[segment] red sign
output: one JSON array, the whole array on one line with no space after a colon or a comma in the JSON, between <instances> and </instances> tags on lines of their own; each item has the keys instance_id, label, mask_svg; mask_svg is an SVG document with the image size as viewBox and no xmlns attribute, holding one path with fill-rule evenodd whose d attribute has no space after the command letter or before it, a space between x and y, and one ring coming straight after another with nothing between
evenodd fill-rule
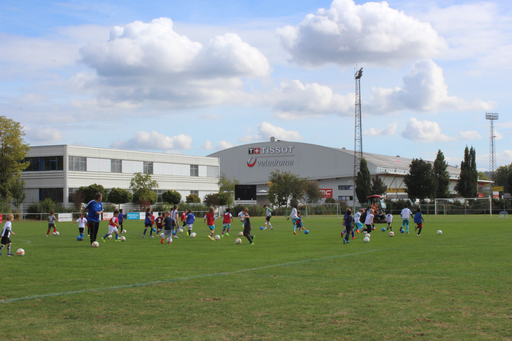
<instances>
[{"instance_id":1,"label":"red sign","mask_svg":"<svg viewBox=\"0 0 512 341\"><path fill-rule=\"evenodd\" d=\"M324 198L332 198L333 196L333 190L331 189L320 189L321 193L322 193Z\"/></svg>"}]
</instances>

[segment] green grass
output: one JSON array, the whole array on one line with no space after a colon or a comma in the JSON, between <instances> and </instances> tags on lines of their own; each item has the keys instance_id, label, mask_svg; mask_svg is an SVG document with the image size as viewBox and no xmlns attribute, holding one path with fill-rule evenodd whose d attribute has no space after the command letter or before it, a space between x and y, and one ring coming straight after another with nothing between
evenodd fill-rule
<instances>
[{"instance_id":1,"label":"green grass","mask_svg":"<svg viewBox=\"0 0 512 341\"><path fill-rule=\"evenodd\" d=\"M512 313L511 220L502 218L450 216L442 218L428 217L421 237L398 233L399 221L395 222L395 237L391 238L378 229L373 232L370 243L363 243L361 234L347 246L340 239L341 220L334 218L309 218L304 221L311 234L292 235L291 222L273 217L274 230L260 231L261 218L253 218L255 245L233 243L242 225L236 220L229 236L215 242L206 239L208 228L199 220L194 227L199 236L192 240L184 235L170 246L160 244L159 239L141 238L143 222L127 222L126 243L101 242L98 249L92 249L87 241L76 242L77 225L57 224L61 235L46 237L46 224L38 222L14 222L13 253L21 246L27 252L24 257L7 257L5 248L0 259L0 312L2 328L0 340L257 340L435 340L483 340L512 339ZM106 233L107 223L102 222L99 235ZM438 229L444 230L441 236L435 234Z\"/></svg>"}]
</instances>

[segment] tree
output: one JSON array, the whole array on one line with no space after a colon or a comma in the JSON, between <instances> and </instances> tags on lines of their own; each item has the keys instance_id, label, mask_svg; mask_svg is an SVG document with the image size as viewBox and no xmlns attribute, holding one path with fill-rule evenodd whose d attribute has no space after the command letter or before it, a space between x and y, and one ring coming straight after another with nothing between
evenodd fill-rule
<instances>
[{"instance_id":1,"label":"tree","mask_svg":"<svg viewBox=\"0 0 512 341\"><path fill-rule=\"evenodd\" d=\"M234 178L230 180L225 174L221 174L219 181L219 192L218 196L220 205L225 205L229 207L233 204L234 198L234 193L235 185L239 184L239 181Z\"/></svg>"},{"instance_id":2,"label":"tree","mask_svg":"<svg viewBox=\"0 0 512 341\"><path fill-rule=\"evenodd\" d=\"M17 178L14 178L11 182L10 186L11 202L16 208L16 211L19 211L19 208L26 198L25 189L25 183L24 181Z\"/></svg>"},{"instance_id":3,"label":"tree","mask_svg":"<svg viewBox=\"0 0 512 341\"><path fill-rule=\"evenodd\" d=\"M367 162L363 157L360 162L360 169L355 180L357 200L361 203L365 203L368 196L372 194L371 191L371 176L367 164Z\"/></svg>"},{"instance_id":4,"label":"tree","mask_svg":"<svg viewBox=\"0 0 512 341\"><path fill-rule=\"evenodd\" d=\"M218 194L216 193L211 193L204 196L203 203L208 206L217 206L219 205L219 201Z\"/></svg>"},{"instance_id":5,"label":"tree","mask_svg":"<svg viewBox=\"0 0 512 341\"><path fill-rule=\"evenodd\" d=\"M432 172L434 184L434 189L433 198L448 198L449 194L450 175L447 169L449 165L446 163L444 155L440 149L438 152L436 158L434 162Z\"/></svg>"},{"instance_id":6,"label":"tree","mask_svg":"<svg viewBox=\"0 0 512 341\"><path fill-rule=\"evenodd\" d=\"M201 201L198 195L193 193L187 196L186 197L186 203L200 203Z\"/></svg>"},{"instance_id":7,"label":"tree","mask_svg":"<svg viewBox=\"0 0 512 341\"><path fill-rule=\"evenodd\" d=\"M150 174L144 174L140 172L137 173L136 172L130 182L130 187L133 191L134 193L141 189L152 190L159 187L157 180L153 180Z\"/></svg>"},{"instance_id":8,"label":"tree","mask_svg":"<svg viewBox=\"0 0 512 341\"><path fill-rule=\"evenodd\" d=\"M292 206L300 201L304 198L307 179L301 178L294 174L289 172L281 172L278 170L274 170L270 175L268 180L270 184L269 189L268 199L271 204L279 206L286 206L289 201Z\"/></svg>"},{"instance_id":9,"label":"tree","mask_svg":"<svg viewBox=\"0 0 512 341\"><path fill-rule=\"evenodd\" d=\"M508 175L508 179L505 189L504 187L505 192L510 193L512 193L512 171L510 171Z\"/></svg>"},{"instance_id":10,"label":"tree","mask_svg":"<svg viewBox=\"0 0 512 341\"><path fill-rule=\"evenodd\" d=\"M320 199L324 198L323 197L323 196L322 192L321 192L317 181L307 180L305 186L305 198L307 202L312 203L318 203Z\"/></svg>"},{"instance_id":11,"label":"tree","mask_svg":"<svg viewBox=\"0 0 512 341\"><path fill-rule=\"evenodd\" d=\"M478 179L481 180L489 180L489 177L483 172L479 171L478 174Z\"/></svg>"},{"instance_id":12,"label":"tree","mask_svg":"<svg viewBox=\"0 0 512 341\"><path fill-rule=\"evenodd\" d=\"M506 186L507 184L509 174L512 172L512 163L509 165L504 165L499 167L496 171L492 180L494 181L494 186Z\"/></svg>"},{"instance_id":13,"label":"tree","mask_svg":"<svg viewBox=\"0 0 512 341\"><path fill-rule=\"evenodd\" d=\"M83 193L79 191L75 191L69 195L69 199L73 202L74 207L77 211L81 211L82 207L82 203L84 202L84 197Z\"/></svg>"},{"instance_id":14,"label":"tree","mask_svg":"<svg viewBox=\"0 0 512 341\"><path fill-rule=\"evenodd\" d=\"M176 191L170 190L163 192L162 194L162 198L165 203L174 204L179 204L181 200L181 194Z\"/></svg>"},{"instance_id":15,"label":"tree","mask_svg":"<svg viewBox=\"0 0 512 341\"><path fill-rule=\"evenodd\" d=\"M108 196L108 201L115 204L122 204L127 203L132 201L133 197L133 196L128 190L120 188L112 188L109 193Z\"/></svg>"},{"instance_id":16,"label":"tree","mask_svg":"<svg viewBox=\"0 0 512 341\"><path fill-rule=\"evenodd\" d=\"M97 193L101 193L103 198L101 199L104 201L108 201L108 193L106 189L101 185L95 184L94 184L87 186L83 186L78 189L77 192L80 192L83 197L82 200L83 203L87 203L92 200L96 200L95 199Z\"/></svg>"},{"instance_id":17,"label":"tree","mask_svg":"<svg viewBox=\"0 0 512 341\"><path fill-rule=\"evenodd\" d=\"M387 187L382 180L382 179L377 176L372 179L371 191L371 195L372 194L384 195L387 191Z\"/></svg>"},{"instance_id":18,"label":"tree","mask_svg":"<svg viewBox=\"0 0 512 341\"><path fill-rule=\"evenodd\" d=\"M472 146L470 150L466 145L464 153L464 159L461 163L459 180L454 189L463 197L468 198L472 198L478 196L478 173L476 169L476 151Z\"/></svg>"},{"instance_id":19,"label":"tree","mask_svg":"<svg viewBox=\"0 0 512 341\"><path fill-rule=\"evenodd\" d=\"M157 194L153 191L148 189L143 188L138 190L133 194L132 202L137 204L141 206L142 208L146 208L156 203L158 198Z\"/></svg>"},{"instance_id":20,"label":"tree","mask_svg":"<svg viewBox=\"0 0 512 341\"><path fill-rule=\"evenodd\" d=\"M21 172L28 167L29 163L24 161L29 150L29 146L24 140L25 133L22 129L21 124L4 116L0 116L0 200L8 200L11 196L11 187L12 181L21 177Z\"/></svg>"},{"instance_id":21,"label":"tree","mask_svg":"<svg viewBox=\"0 0 512 341\"><path fill-rule=\"evenodd\" d=\"M413 159L410 165L409 174L405 175L404 182L407 188L406 192L411 200L414 202L417 198L421 199L430 198L433 196L435 188L433 181L432 171L432 167L430 163L426 162L420 158L421 159Z\"/></svg>"}]
</instances>

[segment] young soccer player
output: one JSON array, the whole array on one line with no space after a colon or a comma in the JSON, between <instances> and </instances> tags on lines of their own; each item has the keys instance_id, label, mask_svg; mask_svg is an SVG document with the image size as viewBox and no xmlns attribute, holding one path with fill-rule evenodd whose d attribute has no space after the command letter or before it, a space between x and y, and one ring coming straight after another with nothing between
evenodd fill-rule
<instances>
[{"instance_id":1,"label":"young soccer player","mask_svg":"<svg viewBox=\"0 0 512 341\"><path fill-rule=\"evenodd\" d=\"M48 217L48 227L47 236L46 234L47 238L49 234L51 229L53 228L53 234L56 235L57 229L55 225L55 222L59 222L57 218L55 217L53 209L52 211L51 209L50 214Z\"/></svg>"},{"instance_id":2,"label":"young soccer player","mask_svg":"<svg viewBox=\"0 0 512 341\"><path fill-rule=\"evenodd\" d=\"M161 240L161 244L164 244L164 240L168 239L167 240L169 245L171 245L173 240L172 235L174 227L174 222L172 218L169 216L171 216L171 212L167 211L166 210L165 215L163 222L164 224L164 236Z\"/></svg>"},{"instance_id":3,"label":"young soccer player","mask_svg":"<svg viewBox=\"0 0 512 341\"><path fill-rule=\"evenodd\" d=\"M353 241L356 238L354 232L354 227L353 225L354 217L351 216L351 212L350 210L350 215L352 222L352 227L350 230L350 232L346 227L347 225L347 218L349 217L348 210L347 208L347 212L344 216L343 221L343 225L345 228L345 229L346 230L342 231L341 236L343 239L345 233L349 234L351 233ZM347 238L349 237L347 236L346 236Z\"/></svg>"},{"instance_id":4,"label":"young soccer player","mask_svg":"<svg viewBox=\"0 0 512 341\"><path fill-rule=\"evenodd\" d=\"M163 228L164 213L159 211L158 216L156 219L157 233L158 235Z\"/></svg>"},{"instance_id":5,"label":"young soccer player","mask_svg":"<svg viewBox=\"0 0 512 341\"><path fill-rule=\"evenodd\" d=\"M192 232L193 225L195 221L195 217L192 211L189 208L186 220L187 226L188 228L187 232L189 237Z\"/></svg>"},{"instance_id":6,"label":"young soccer player","mask_svg":"<svg viewBox=\"0 0 512 341\"><path fill-rule=\"evenodd\" d=\"M79 235L79 237L78 235L80 241L83 241L85 228L87 221L83 214L81 214L80 218L76 221L71 223L72 226L74 223L78 223Z\"/></svg>"},{"instance_id":7,"label":"young soccer player","mask_svg":"<svg viewBox=\"0 0 512 341\"><path fill-rule=\"evenodd\" d=\"M86 220L86 224L88 232L88 237L90 237L90 228L88 220L89 218L88 219L88 214L85 214L84 217Z\"/></svg>"},{"instance_id":8,"label":"young soccer player","mask_svg":"<svg viewBox=\"0 0 512 341\"><path fill-rule=\"evenodd\" d=\"M242 228L244 228L244 215L243 210L238 213L238 217L240 220L242 224Z\"/></svg>"},{"instance_id":9,"label":"young soccer player","mask_svg":"<svg viewBox=\"0 0 512 341\"><path fill-rule=\"evenodd\" d=\"M118 229L119 225L118 220L119 211L115 209L113 217L110 219L109 224L109 229L107 234L102 238L103 242L105 242L105 239L112 235L115 231L115 235L116 233L115 241L119 241L119 234Z\"/></svg>"},{"instance_id":10,"label":"young soccer player","mask_svg":"<svg viewBox=\"0 0 512 341\"><path fill-rule=\"evenodd\" d=\"M150 237L153 238L155 237L151 234L154 232L156 232L156 228L154 227L155 225L155 217L153 212L151 212L151 226Z\"/></svg>"},{"instance_id":11,"label":"young soccer player","mask_svg":"<svg viewBox=\"0 0 512 341\"><path fill-rule=\"evenodd\" d=\"M290 214L288 218L287 216L287 220L292 219L293 227L293 232L296 236L296 220L298 219L297 210L297 205L294 205Z\"/></svg>"},{"instance_id":12,"label":"young soccer player","mask_svg":"<svg viewBox=\"0 0 512 341\"><path fill-rule=\"evenodd\" d=\"M229 231L231 226L232 216L232 215L229 208L227 208L223 216L223 230L221 236L222 238L224 235L229 236ZM227 232L226 230L227 228Z\"/></svg>"},{"instance_id":13,"label":"young soccer player","mask_svg":"<svg viewBox=\"0 0 512 341\"><path fill-rule=\"evenodd\" d=\"M177 232L179 228L179 218L178 205L174 204L173 208L170 213L170 216L173 221L173 238L178 239Z\"/></svg>"},{"instance_id":14,"label":"young soccer player","mask_svg":"<svg viewBox=\"0 0 512 341\"><path fill-rule=\"evenodd\" d=\"M206 214L204 221L208 226L210 230L210 233L208 237L210 240L215 241L214 237L215 227L215 221L217 218L216 214L215 216L215 211L214 207L210 206L209 209L209 210Z\"/></svg>"},{"instance_id":15,"label":"young soccer player","mask_svg":"<svg viewBox=\"0 0 512 341\"><path fill-rule=\"evenodd\" d=\"M118 221L119 225L119 232L122 233L123 233L124 227L123 228L124 216L123 209L119 209Z\"/></svg>"},{"instance_id":16,"label":"young soccer player","mask_svg":"<svg viewBox=\"0 0 512 341\"><path fill-rule=\"evenodd\" d=\"M349 243L349 236L350 232L352 232L353 240L355 237L354 238L353 227L353 223L354 221L351 210L349 209L347 209L344 221L345 221L345 226L346 232L344 240L343 238L343 243Z\"/></svg>"},{"instance_id":17,"label":"young soccer player","mask_svg":"<svg viewBox=\"0 0 512 341\"><path fill-rule=\"evenodd\" d=\"M392 229L392 225L393 217L389 210L387 210L386 213L386 218L387 226L386 230L388 229L392 231L393 231Z\"/></svg>"},{"instance_id":18,"label":"young soccer player","mask_svg":"<svg viewBox=\"0 0 512 341\"><path fill-rule=\"evenodd\" d=\"M187 210L184 210L180 218L182 223L181 229L182 228L183 230L187 224L186 222Z\"/></svg>"},{"instance_id":19,"label":"young soccer player","mask_svg":"<svg viewBox=\"0 0 512 341\"><path fill-rule=\"evenodd\" d=\"M103 212L103 208L101 200L102 200L102 193L97 193L94 199L89 202L82 210L83 215L87 209L88 211L87 219L89 224L90 230L90 239L91 245L96 240L100 222L100 216Z\"/></svg>"},{"instance_id":20,"label":"young soccer player","mask_svg":"<svg viewBox=\"0 0 512 341\"><path fill-rule=\"evenodd\" d=\"M270 220L272 216L272 210L269 206L265 205L264 206L264 207L266 211L266 216L264 226L264 230L268 229L267 228L267 222L271 230L273 230L272 223L271 225Z\"/></svg>"},{"instance_id":21,"label":"young soccer player","mask_svg":"<svg viewBox=\"0 0 512 341\"><path fill-rule=\"evenodd\" d=\"M253 238L254 240L254 236L251 235L251 228L250 217L248 213L249 210L246 206L243 210L244 216L244 230L243 234L248 240L250 244L250 245L254 245Z\"/></svg>"},{"instance_id":22,"label":"young soccer player","mask_svg":"<svg viewBox=\"0 0 512 341\"><path fill-rule=\"evenodd\" d=\"M15 233L12 231L12 227L13 215L9 213L9 214L6 215L6 220L7 220L2 230L0 237L1 237L0 246L0 256L2 255L1 252L6 245L7 245L7 256L9 257L13 256L12 252L11 251L11 242L10 237L11 233L14 237Z\"/></svg>"},{"instance_id":23,"label":"young soccer player","mask_svg":"<svg viewBox=\"0 0 512 341\"><path fill-rule=\"evenodd\" d=\"M417 212L414 216L414 222L418 225L415 227L415 231L417 231L417 236L421 236L422 227L424 222L424 219L421 212L421 208L417 207Z\"/></svg>"},{"instance_id":24,"label":"young soccer player","mask_svg":"<svg viewBox=\"0 0 512 341\"><path fill-rule=\"evenodd\" d=\"M372 232L372 228L374 217L374 213L373 209L370 209L366 214L365 223L367 230L366 228L367 233L371 233Z\"/></svg>"},{"instance_id":25,"label":"young soccer player","mask_svg":"<svg viewBox=\"0 0 512 341\"><path fill-rule=\"evenodd\" d=\"M363 211L363 209L359 209L354 216L354 223L356 231L359 235L361 229L364 227L360 220L361 220L361 216Z\"/></svg>"},{"instance_id":26,"label":"young soccer player","mask_svg":"<svg viewBox=\"0 0 512 341\"><path fill-rule=\"evenodd\" d=\"M146 210L145 217L145 227L142 238L145 238L145 235L149 226L150 229L152 225L151 222L151 209L149 206ZM150 232L150 236L152 236L152 229Z\"/></svg>"},{"instance_id":27,"label":"young soccer player","mask_svg":"<svg viewBox=\"0 0 512 341\"><path fill-rule=\"evenodd\" d=\"M406 233L409 234L409 218L410 214L411 216L413 215L412 211L408 208L408 204L406 203L404 208L401 212L402 224L401 228L403 231L404 226L406 226Z\"/></svg>"}]
</instances>

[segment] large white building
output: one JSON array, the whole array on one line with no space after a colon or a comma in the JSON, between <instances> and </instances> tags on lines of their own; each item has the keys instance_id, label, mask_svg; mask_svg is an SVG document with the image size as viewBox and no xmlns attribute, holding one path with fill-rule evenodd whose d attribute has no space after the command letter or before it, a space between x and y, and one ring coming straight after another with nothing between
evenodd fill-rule
<instances>
[{"instance_id":1,"label":"large white building","mask_svg":"<svg viewBox=\"0 0 512 341\"><path fill-rule=\"evenodd\" d=\"M221 173L225 174L230 178L235 178L242 184L252 184L257 185L257 203L262 204L267 202L268 187L267 183L271 172L275 170L288 171L297 175L317 181L325 197L332 197L339 200L345 200L349 205L353 205L354 167L354 152L343 148L339 149L304 143L281 141L272 138L270 142L259 142L234 147L214 153L208 156L220 159ZM365 152L363 156L366 160L372 177L376 176L380 177L388 188L387 198L406 198L404 178L409 171L409 166L413 159L396 156L388 156L369 153ZM450 192L455 195L454 188L459 178L460 169L449 165L448 170L450 177Z\"/></svg>"},{"instance_id":2,"label":"large white building","mask_svg":"<svg viewBox=\"0 0 512 341\"><path fill-rule=\"evenodd\" d=\"M155 153L101 148L61 145L31 147L26 159L31 164L22 174L22 178L26 183L27 203L37 202L47 197L66 205L70 204L69 195L82 186L88 186L95 183L107 189L116 188L129 189L130 181L135 173L140 172L152 175L153 180L158 181L159 187L156 191L160 200L163 192L167 190L175 190L181 194L183 201L188 194L196 193L202 200L206 194L218 192L219 170L219 158L201 157L162 153Z\"/></svg>"}]
</instances>

